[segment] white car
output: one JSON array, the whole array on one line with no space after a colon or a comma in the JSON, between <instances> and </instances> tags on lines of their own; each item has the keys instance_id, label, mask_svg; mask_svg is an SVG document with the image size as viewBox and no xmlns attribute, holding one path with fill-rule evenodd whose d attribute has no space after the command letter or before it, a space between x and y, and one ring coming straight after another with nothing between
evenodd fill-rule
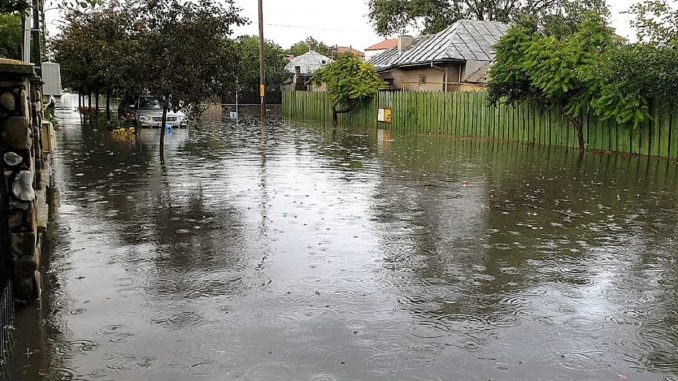
<instances>
[{"instance_id":1,"label":"white car","mask_svg":"<svg viewBox=\"0 0 678 381\"><path fill-rule=\"evenodd\" d=\"M136 125L142 128L157 128L161 127L162 113L162 106L156 97L150 96L143 96L138 98L134 104L130 104L127 106L129 114L133 114ZM188 125L188 118L185 113L180 111L174 112L170 110L167 114L166 121L166 126L184 128Z\"/></svg>"}]
</instances>

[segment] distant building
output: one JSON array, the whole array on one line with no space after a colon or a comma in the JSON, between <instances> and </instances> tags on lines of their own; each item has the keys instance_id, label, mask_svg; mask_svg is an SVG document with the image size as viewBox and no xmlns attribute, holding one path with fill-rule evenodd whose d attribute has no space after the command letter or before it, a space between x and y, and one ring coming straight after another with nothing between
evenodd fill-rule
<instances>
[{"instance_id":1,"label":"distant building","mask_svg":"<svg viewBox=\"0 0 678 381\"><path fill-rule=\"evenodd\" d=\"M349 53L352 54L358 58L365 60L365 53L356 49L349 47L337 46L336 49L337 54Z\"/></svg>"},{"instance_id":2,"label":"distant building","mask_svg":"<svg viewBox=\"0 0 678 381\"><path fill-rule=\"evenodd\" d=\"M285 69L294 76L292 83L289 87L295 90L309 91L313 89L311 82L311 79L314 72L333 61L332 59L312 50L304 54L294 58L286 65Z\"/></svg>"},{"instance_id":3,"label":"distant building","mask_svg":"<svg viewBox=\"0 0 678 381\"><path fill-rule=\"evenodd\" d=\"M394 48L398 46L398 38L388 39L373 45L365 49L365 60L369 61L369 60L378 55L386 51Z\"/></svg>"},{"instance_id":4,"label":"distant building","mask_svg":"<svg viewBox=\"0 0 678 381\"><path fill-rule=\"evenodd\" d=\"M434 35L426 35L415 38L410 36L401 36L397 41L397 46L385 51L369 60L392 90L425 91L471 91L486 88L488 71L494 59L493 47L508 30L508 25L501 22L460 20L448 28Z\"/></svg>"}]
</instances>

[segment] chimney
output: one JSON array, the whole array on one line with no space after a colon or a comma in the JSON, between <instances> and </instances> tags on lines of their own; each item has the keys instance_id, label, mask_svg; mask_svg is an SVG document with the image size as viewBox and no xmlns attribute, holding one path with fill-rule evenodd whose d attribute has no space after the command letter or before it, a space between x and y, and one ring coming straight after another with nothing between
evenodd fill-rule
<instances>
[{"instance_id":1,"label":"chimney","mask_svg":"<svg viewBox=\"0 0 678 381\"><path fill-rule=\"evenodd\" d=\"M409 35L402 35L399 37L398 44L398 49L400 56L405 51L412 45L414 41L414 37L413 37Z\"/></svg>"},{"instance_id":2,"label":"chimney","mask_svg":"<svg viewBox=\"0 0 678 381\"><path fill-rule=\"evenodd\" d=\"M299 66L295 66L295 70L294 81L295 91L301 91L305 90L304 85L304 80L301 74L301 67Z\"/></svg>"}]
</instances>

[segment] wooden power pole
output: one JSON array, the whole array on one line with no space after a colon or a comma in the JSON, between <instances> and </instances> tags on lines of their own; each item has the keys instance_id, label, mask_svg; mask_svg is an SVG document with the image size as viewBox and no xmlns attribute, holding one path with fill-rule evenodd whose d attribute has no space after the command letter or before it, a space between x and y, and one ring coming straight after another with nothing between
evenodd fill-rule
<instances>
[{"instance_id":1,"label":"wooden power pole","mask_svg":"<svg viewBox=\"0 0 678 381\"><path fill-rule=\"evenodd\" d=\"M259 44L260 84L260 89L261 111L262 116L265 116L266 112L265 97L265 92L266 88L265 83L265 72L264 49L264 35L263 12L263 0L258 0L258 12L259 34Z\"/></svg>"}]
</instances>

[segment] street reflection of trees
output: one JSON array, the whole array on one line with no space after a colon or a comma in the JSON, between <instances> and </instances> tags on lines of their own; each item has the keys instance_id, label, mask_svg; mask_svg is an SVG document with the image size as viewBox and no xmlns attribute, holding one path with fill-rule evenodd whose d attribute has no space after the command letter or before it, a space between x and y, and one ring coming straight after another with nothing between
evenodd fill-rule
<instances>
[{"instance_id":1,"label":"street reflection of trees","mask_svg":"<svg viewBox=\"0 0 678 381\"><path fill-rule=\"evenodd\" d=\"M305 149L321 158L326 159L322 164L341 174L341 178L346 181L358 180L362 177L362 172L376 156L376 134L372 129L356 127L336 130L320 127L316 125L303 125L295 135L295 146L300 147L303 141ZM309 130L316 134L310 140L308 134Z\"/></svg>"},{"instance_id":2,"label":"street reflection of trees","mask_svg":"<svg viewBox=\"0 0 678 381\"><path fill-rule=\"evenodd\" d=\"M382 155L381 181L376 190L373 209L378 222L389 282L398 290L406 306L418 315L439 321L459 314L494 319L515 319L517 315L536 314L523 296L539 294L545 286L556 284L559 290L595 287L600 277L611 277L614 281L604 291L620 297L607 303L613 306L612 315L623 309L649 309L648 300L676 301L675 266L666 266L667 253L675 251L676 245L671 238L675 232L676 182L675 168L662 161L589 154L578 170L576 164L577 155L558 149L535 149L519 145L479 142L444 142L426 138L398 139L397 135L392 147ZM660 331L668 335L667 344L676 344L677 336L671 329L676 325L675 303L661 302L667 308L653 317L663 322ZM676 356L663 345L648 354L645 362L659 368L678 363ZM647 267L663 267L668 269L656 276L647 273ZM658 288L656 283L660 278L665 282ZM462 181L469 181L469 187L462 187ZM636 323L642 326L646 323L640 318Z\"/></svg>"},{"instance_id":3,"label":"street reflection of trees","mask_svg":"<svg viewBox=\"0 0 678 381\"><path fill-rule=\"evenodd\" d=\"M246 243L239 227L242 226L240 213L226 200L220 200L224 203L218 208L208 207L204 189L193 188L188 195L177 197L172 188L173 186L167 178L163 189L149 207L157 212L150 216L151 220L148 226L157 255L154 260L155 264L155 277L151 281L147 292L171 299L183 299L191 295L196 297L205 296L236 295L241 293L246 289L239 274L244 271L248 263L243 261L242 250Z\"/></svg>"},{"instance_id":4,"label":"street reflection of trees","mask_svg":"<svg viewBox=\"0 0 678 381\"><path fill-rule=\"evenodd\" d=\"M484 317L496 314L502 296L499 292L509 280L495 275L491 276L478 269L490 268L491 258L483 253L485 222L486 186L487 178L472 171L475 142L454 143L449 141L434 141L423 137L394 143L391 150L384 157L386 164L373 207L379 224L385 263L393 272L392 283L402 294L408 308L431 319L443 321L460 315ZM464 147L465 152L455 148ZM521 288L520 283L512 287Z\"/></svg>"},{"instance_id":5,"label":"street reflection of trees","mask_svg":"<svg viewBox=\"0 0 678 381\"><path fill-rule=\"evenodd\" d=\"M217 126L210 126L198 131L192 131L190 140L184 130L177 131L177 141L168 140L168 167L157 166L156 149L145 142L155 142L151 135L158 131L144 130L140 142L133 144L115 138L107 131L82 130L82 140L69 143L69 150L82 152L80 160L63 160L68 169L68 187L84 195L76 199L78 205L101 219L104 228L116 231L120 240L130 247L129 260L138 261L137 256L146 256L156 264L155 272L159 278L177 275L189 283L186 289L176 289L177 296L193 291L226 294L233 288L242 289L242 285L228 279L204 280L210 286L198 285L200 274L192 279L185 274L228 270L237 271L242 267L241 252L243 244L241 216L220 190L228 181L222 172L214 169L227 164L229 151L233 145ZM140 253L136 247L155 253ZM148 293L168 291L150 289Z\"/></svg>"}]
</instances>

